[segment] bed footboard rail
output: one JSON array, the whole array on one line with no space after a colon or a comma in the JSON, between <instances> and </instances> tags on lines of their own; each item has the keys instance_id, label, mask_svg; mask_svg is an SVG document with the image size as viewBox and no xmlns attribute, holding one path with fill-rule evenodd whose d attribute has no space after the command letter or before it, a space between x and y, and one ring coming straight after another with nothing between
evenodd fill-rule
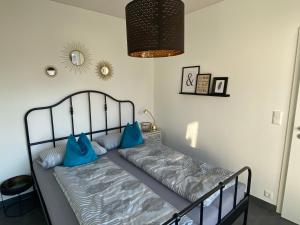
<instances>
[{"instance_id":1,"label":"bed footboard rail","mask_svg":"<svg viewBox=\"0 0 300 225\"><path fill-rule=\"evenodd\" d=\"M247 224L248 209L250 192L251 185L252 173L250 167L244 167L224 181L219 183L217 186L197 200L185 208L181 211L175 214L167 221L161 225L178 225L182 217L186 215L190 212L197 207L199 207L200 225L203 225L204 211L204 201L216 192L220 192L218 215L218 224L225 225L229 225L233 223L243 212L244 215L243 225ZM223 192L226 185L233 181L235 182L234 187L234 192L233 209L227 215L222 218L222 210ZM247 172L247 186L244 197L238 204L237 202L237 194L238 190L239 176Z\"/></svg>"}]
</instances>

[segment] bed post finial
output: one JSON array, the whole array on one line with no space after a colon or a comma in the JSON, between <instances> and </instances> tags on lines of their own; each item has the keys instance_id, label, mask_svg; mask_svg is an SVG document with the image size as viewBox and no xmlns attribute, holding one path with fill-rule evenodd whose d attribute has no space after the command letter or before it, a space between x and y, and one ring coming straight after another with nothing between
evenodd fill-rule
<instances>
[{"instance_id":1,"label":"bed post finial","mask_svg":"<svg viewBox=\"0 0 300 225\"><path fill-rule=\"evenodd\" d=\"M178 213L175 213L173 216L173 217L175 220L175 225L178 225L180 220L181 220L181 218Z\"/></svg>"}]
</instances>

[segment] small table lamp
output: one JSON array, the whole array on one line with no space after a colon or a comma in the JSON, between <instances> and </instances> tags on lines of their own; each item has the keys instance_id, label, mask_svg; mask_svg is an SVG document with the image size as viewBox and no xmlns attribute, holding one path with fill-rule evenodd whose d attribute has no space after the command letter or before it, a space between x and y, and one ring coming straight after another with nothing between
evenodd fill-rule
<instances>
[{"instance_id":1,"label":"small table lamp","mask_svg":"<svg viewBox=\"0 0 300 225\"><path fill-rule=\"evenodd\" d=\"M157 130L157 127L154 116L152 114L148 109L145 109L144 112L144 114L150 115L151 119L152 117L153 122L152 126L152 130L155 131Z\"/></svg>"}]
</instances>

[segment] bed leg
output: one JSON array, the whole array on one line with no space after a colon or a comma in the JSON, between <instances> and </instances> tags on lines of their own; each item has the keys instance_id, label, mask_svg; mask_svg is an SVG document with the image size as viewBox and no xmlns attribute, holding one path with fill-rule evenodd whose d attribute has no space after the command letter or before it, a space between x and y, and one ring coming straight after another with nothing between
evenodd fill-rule
<instances>
[{"instance_id":1,"label":"bed leg","mask_svg":"<svg viewBox=\"0 0 300 225\"><path fill-rule=\"evenodd\" d=\"M248 206L245 210L244 215L243 225L247 225L248 213Z\"/></svg>"}]
</instances>

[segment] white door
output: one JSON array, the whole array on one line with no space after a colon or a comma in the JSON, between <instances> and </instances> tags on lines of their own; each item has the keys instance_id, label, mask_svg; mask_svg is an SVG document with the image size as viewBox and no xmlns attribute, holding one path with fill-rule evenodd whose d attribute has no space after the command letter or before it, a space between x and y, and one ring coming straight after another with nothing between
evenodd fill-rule
<instances>
[{"instance_id":1,"label":"white door","mask_svg":"<svg viewBox=\"0 0 300 225\"><path fill-rule=\"evenodd\" d=\"M296 126L293 136L292 146L291 150L289 163L287 179L285 192L282 212L282 216L287 219L295 223L300 224L300 131ZM300 104L298 100L297 114L296 118L298 122L300 127L300 108L299 106Z\"/></svg>"},{"instance_id":2,"label":"white door","mask_svg":"<svg viewBox=\"0 0 300 225\"><path fill-rule=\"evenodd\" d=\"M295 76L297 76L298 94L296 106L294 123L291 144L291 148L288 167L286 184L283 203L282 214L283 217L295 223L300 224L300 90L299 86L300 68L300 39L299 39L298 55L296 58Z\"/></svg>"}]
</instances>

